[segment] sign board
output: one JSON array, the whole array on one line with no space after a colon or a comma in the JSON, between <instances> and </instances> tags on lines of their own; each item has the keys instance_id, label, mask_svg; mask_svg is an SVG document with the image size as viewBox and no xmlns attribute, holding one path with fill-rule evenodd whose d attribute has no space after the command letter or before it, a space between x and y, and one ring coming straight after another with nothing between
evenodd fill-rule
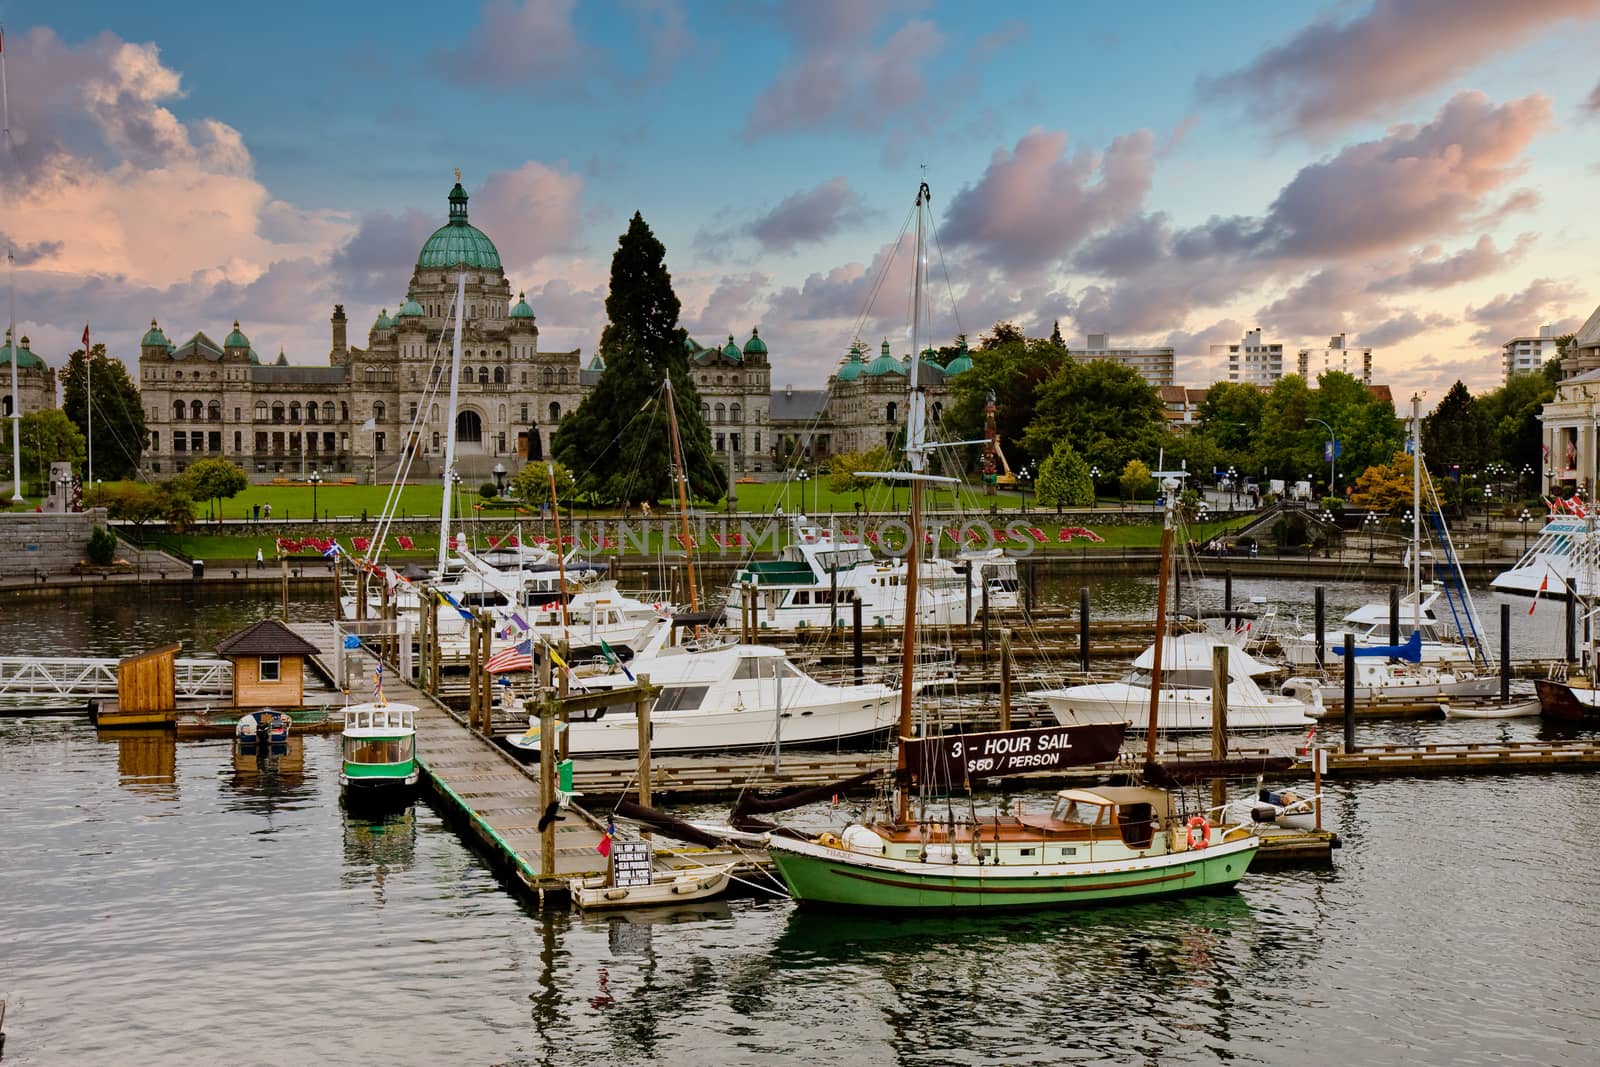
<instances>
[{"instance_id":1,"label":"sign board","mask_svg":"<svg viewBox=\"0 0 1600 1067\"><path fill-rule=\"evenodd\" d=\"M1125 730L1125 723L1078 726L1059 726L999 732L947 734L941 737L904 741L907 766L915 782L933 785L958 785L965 782L1110 762L1118 758Z\"/></svg>"},{"instance_id":2,"label":"sign board","mask_svg":"<svg viewBox=\"0 0 1600 1067\"><path fill-rule=\"evenodd\" d=\"M653 877L653 845L647 841L613 841L611 856L613 885L620 887L644 886L651 884Z\"/></svg>"}]
</instances>

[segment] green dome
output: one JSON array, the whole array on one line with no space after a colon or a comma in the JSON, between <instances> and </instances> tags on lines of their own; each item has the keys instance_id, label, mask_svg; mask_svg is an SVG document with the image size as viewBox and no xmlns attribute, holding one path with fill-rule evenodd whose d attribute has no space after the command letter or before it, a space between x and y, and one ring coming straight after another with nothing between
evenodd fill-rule
<instances>
[{"instance_id":1,"label":"green dome","mask_svg":"<svg viewBox=\"0 0 1600 1067\"><path fill-rule=\"evenodd\" d=\"M412 294L408 293L407 299L398 313L398 318L420 317L424 315L423 309L419 303L415 301Z\"/></svg>"},{"instance_id":2,"label":"green dome","mask_svg":"<svg viewBox=\"0 0 1600 1067\"><path fill-rule=\"evenodd\" d=\"M946 375L951 376L960 374L971 369L973 365L964 336L958 339L958 353L944 369Z\"/></svg>"},{"instance_id":3,"label":"green dome","mask_svg":"<svg viewBox=\"0 0 1600 1067\"><path fill-rule=\"evenodd\" d=\"M387 314L386 308L383 308L374 323L372 329L375 331L389 329L393 327L394 323Z\"/></svg>"},{"instance_id":4,"label":"green dome","mask_svg":"<svg viewBox=\"0 0 1600 1067\"><path fill-rule=\"evenodd\" d=\"M692 355L702 351L702 346L697 343L693 338L686 336L684 340L684 346L685 352Z\"/></svg>"},{"instance_id":5,"label":"green dome","mask_svg":"<svg viewBox=\"0 0 1600 1067\"><path fill-rule=\"evenodd\" d=\"M946 368L939 363L936 358L937 354L933 348L930 347L923 350L920 361L921 366L928 367L941 372L945 372Z\"/></svg>"},{"instance_id":6,"label":"green dome","mask_svg":"<svg viewBox=\"0 0 1600 1067\"><path fill-rule=\"evenodd\" d=\"M895 359L890 352L889 344L886 339L882 344L880 356L867 365L864 372L868 377L879 377L890 373L902 375L906 375L906 369L899 360Z\"/></svg>"},{"instance_id":7,"label":"green dome","mask_svg":"<svg viewBox=\"0 0 1600 1067\"><path fill-rule=\"evenodd\" d=\"M835 376L837 381L855 381L861 377L863 366L861 345L857 342L852 344L844 364Z\"/></svg>"},{"instance_id":8,"label":"green dome","mask_svg":"<svg viewBox=\"0 0 1600 1067\"><path fill-rule=\"evenodd\" d=\"M458 181L449 194L449 222L434 232L425 243L418 257L417 266L421 268L441 269L462 266L478 269L498 270L503 268L496 247L487 235L468 223L467 206L468 196Z\"/></svg>"},{"instance_id":9,"label":"green dome","mask_svg":"<svg viewBox=\"0 0 1600 1067\"><path fill-rule=\"evenodd\" d=\"M742 362L742 353L739 347L735 342L731 333L728 338L728 342L722 351L724 357L735 362Z\"/></svg>"},{"instance_id":10,"label":"green dome","mask_svg":"<svg viewBox=\"0 0 1600 1067\"><path fill-rule=\"evenodd\" d=\"M171 344L157 324L156 320L152 318L150 330L144 336L141 342L141 346L154 346L167 347Z\"/></svg>"},{"instance_id":11,"label":"green dome","mask_svg":"<svg viewBox=\"0 0 1600 1067\"><path fill-rule=\"evenodd\" d=\"M597 349L587 368L589 371L602 372L605 370L605 362L599 350Z\"/></svg>"},{"instance_id":12,"label":"green dome","mask_svg":"<svg viewBox=\"0 0 1600 1067\"><path fill-rule=\"evenodd\" d=\"M759 354L768 355L767 345L759 338L758 328L752 328L751 338L746 342L743 348L743 354L747 356Z\"/></svg>"},{"instance_id":13,"label":"green dome","mask_svg":"<svg viewBox=\"0 0 1600 1067\"><path fill-rule=\"evenodd\" d=\"M527 319L531 320L535 318L533 311L526 301L524 293L519 291L519 302L510 310L509 317L515 319Z\"/></svg>"},{"instance_id":14,"label":"green dome","mask_svg":"<svg viewBox=\"0 0 1600 1067\"><path fill-rule=\"evenodd\" d=\"M275 362L275 365L280 367L289 365L286 355L281 346L280 348L280 352Z\"/></svg>"},{"instance_id":15,"label":"green dome","mask_svg":"<svg viewBox=\"0 0 1600 1067\"><path fill-rule=\"evenodd\" d=\"M28 337L24 336L16 351L15 359L18 369L28 369L41 368L45 366L44 361L30 350ZM12 362L13 350L10 340L9 330L6 335L6 344L0 348L0 365L8 365Z\"/></svg>"},{"instance_id":16,"label":"green dome","mask_svg":"<svg viewBox=\"0 0 1600 1067\"><path fill-rule=\"evenodd\" d=\"M233 329L224 341L224 348L250 348L250 343L246 337L241 332L239 323L236 319L233 324Z\"/></svg>"}]
</instances>

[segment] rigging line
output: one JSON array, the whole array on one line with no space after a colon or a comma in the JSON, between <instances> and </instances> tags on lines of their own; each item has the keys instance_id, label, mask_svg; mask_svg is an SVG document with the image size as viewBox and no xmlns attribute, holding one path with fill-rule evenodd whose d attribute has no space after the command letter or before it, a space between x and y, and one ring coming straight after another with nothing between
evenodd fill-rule
<instances>
[{"instance_id":1,"label":"rigging line","mask_svg":"<svg viewBox=\"0 0 1600 1067\"><path fill-rule=\"evenodd\" d=\"M961 320L958 306L948 271L948 265L942 252L942 246L939 240L937 224L932 221L931 211L929 224L934 240L935 248L939 258L941 269L945 279L951 302L952 313L956 323L958 335L965 333Z\"/></svg>"}]
</instances>

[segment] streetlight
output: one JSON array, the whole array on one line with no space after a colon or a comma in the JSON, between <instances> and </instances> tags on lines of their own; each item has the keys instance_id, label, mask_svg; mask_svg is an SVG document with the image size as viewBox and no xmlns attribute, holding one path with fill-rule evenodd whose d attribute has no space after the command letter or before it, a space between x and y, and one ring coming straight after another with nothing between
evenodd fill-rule
<instances>
[{"instance_id":1,"label":"streetlight","mask_svg":"<svg viewBox=\"0 0 1600 1067\"><path fill-rule=\"evenodd\" d=\"M1330 424L1322 419L1308 418L1308 421L1317 423L1327 428L1331 440L1326 450L1330 468L1329 491L1329 496L1335 496L1336 479L1335 474L1335 467L1339 449L1338 439L1335 432Z\"/></svg>"},{"instance_id":2,"label":"streetlight","mask_svg":"<svg viewBox=\"0 0 1600 1067\"><path fill-rule=\"evenodd\" d=\"M1519 496L1525 497L1528 491L1525 486L1526 479L1534 473L1530 465L1525 463L1520 470L1518 477L1518 490Z\"/></svg>"},{"instance_id":3,"label":"streetlight","mask_svg":"<svg viewBox=\"0 0 1600 1067\"><path fill-rule=\"evenodd\" d=\"M1237 505L1238 485L1236 468L1231 464L1228 470L1230 505L1230 510L1236 509Z\"/></svg>"},{"instance_id":4,"label":"streetlight","mask_svg":"<svg viewBox=\"0 0 1600 1067\"><path fill-rule=\"evenodd\" d=\"M806 484L810 479L810 474L808 468L801 468L797 474L797 478L800 483L800 499L801 511L805 512L805 490Z\"/></svg>"},{"instance_id":5,"label":"streetlight","mask_svg":"<svg viewBox=\"0 0 1600 1067\"><path fill-rule=\"evenodd\" d=\"M1333 529L1335 526L1335 518L1330 508L1324 507L1321 514L1321 518L1324 523L1330 527L1324 547L1325 558L1330 554Z\"/></svg>"},{"instance_id":6,"label":"streetlight","mask_svg":"<svg viewBox=\"0 0 1600 1067\"><path fill-rule=\"evenodd\" d=\"M1489 484L1484 487L1485 503L1485 524L1487 528L1492 510L1493 498L1493 485Z\"/></svg>"},{"instance_id":7,"label":"streetlight","mask_svg":"<svg viewBox=\"0 0 1600 1067\"><path fill-rule=\"evenodd\" d=\"M1369 509L1363 521L1363 525L1368 535L1369 545L1369 564L1374 561L1374 537L1379 521L1374 512Z\"/></svg>"},{"instance_id":8,"label":"streetlight","mask_svg":"<svg viewBox=\"0 0 1600 1067\"><path fill-rule=\"evenodd\" d=\"M1019 487L1021 494L1021 503L1019 507L1019 511L1026 512L1026 503L1027 483L1031 476L1028 466L1024 465L1018 472L1019 483Z\"/></svg>"},{"instance_id":9,"label":"streetlight","mask_svg":"<svg viewBox=\"0 0 1600 1067\"><path fill-rule=\"evenodd\" d=\"M1098 480L1100 476L1100 470L1097 465L1091 466L1092 494L1091 509L1097 504L1098 496Z\"/></svg>"},{"instance_id":10,"label":"streetlight","mask_svg":"<svg viewBox=\"0 0 1600 1067\"><path fill-rule=\"evenodd\" d=\"M313 469L309 477L310 482L313 490L313 521L315 522L318 514L317 499L318 488L322 479L319 470Z\"/></svg>"},{"instance_id":11,"label":"streetlight","mask_svg":"<svg viewBox=\"0 0 1600 1067\"><path fill-rule=\"evenodd\" d=\"M1526 554L1528 545L1528 524L1531 518L1530 512L1524 507L1520 513L1518 520L1521 525L1524 537L1524 544L1523 553Z\"/></svg>"}]
</instances>

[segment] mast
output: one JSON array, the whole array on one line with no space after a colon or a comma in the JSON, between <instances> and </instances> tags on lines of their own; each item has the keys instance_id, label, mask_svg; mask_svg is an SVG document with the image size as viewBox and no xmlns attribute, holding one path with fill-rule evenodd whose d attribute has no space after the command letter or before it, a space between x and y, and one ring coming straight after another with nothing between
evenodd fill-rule
<instances>
[{"instance_id":1,"label":"mast","mask_svg":"<svg viewBox=\"0 0 1600 1067\"><path fill-rule=\"evenodd\" d=\"M675 412L675 399L669 370L665 381L670 435L674 458L678 474L676 487L679 503L682 536L686 557L691 612L698 612L698 595L694 561L693 540L690 532L686 483L686 471L678 424Z\"/></svg>"},{"instance_id":2,"label":"mast","mask_svg":"<svg viewBox=\"0 0 1600 1067\"><path fill-rule=\"evenodd\" d=\"M9 287L9 325L7 338L11 355L11 385L12 401L10 414L13 458L13 502L22 502L20 452L20 396L15 311L14 250L8 233L7 255ZM14 160L15 156L9 126L9 104L5 70L5 57L3 49L3 27L0 27L0 118L4 118L0 131Z\"/></svg>"},{"instance_id":3,"label":"mast","mask_svg":"<svg viewBox=\"0 0 1600 1067\"><path fill-rule=\"evenodd\" d=\"M1154 763L1156 752L1166 621L1169 574L1173 540L1173 516L1175 505L1176 480L1170 478L1163 483L1167 500L1160 545L1160 558L1150 690L1149 714L1146 750L1146 763Z\"/></svg>"},{"instance_id":4,"label":"mast","mask_svg":"<svg viewBox=\"0 0 1600 1067\"><path fill-rule=\"evenodd\" d=\"M86 323L84 334L85 376L85 406L87 441L86 448L86 487L92 489L94 483L93 468L92 366L89 328Z\"/></svg>"},{"instance_id":5,"label":"mast","mask_svg":"<svg viewBox=\"0 0 1600 1067\"><path fill-rule=\"evenodd\" d=\"M558 577L561 602L560 608L564 639L570 644L570 638L566 631L569 623L568 610L568 597L564 564L564 544L560 519L560 510L557 498L553 461L547 461L547 471L552 510L554 514L558 564ZM521 567L521 551L520 546L518 550L519 572Z\"/></svg>"},{"instance_id":6,"label":"mast","mask_svg":"<svg viewBox=\"0 0 1600 1067\"><path fill-rule=\"evenodd\" d=\"M931 190L925 180L920 183L915 203L916 223L913 268L911 350L908 386L906 457L910 468L909 487L909 533L906 557L905 605L904 610L897 755L898 778L904 783L908 764L904 741L912 736L913 725L913 679L916 660L916 640L919 617L919 578L922 540L922 487L926 464L925 426L922 407L925 399L919 384L921 299L925 272L924 255L924 213L931 201ZM896 822L906 823L909 813L909 790L902 788L897 791Z\"/></svg>"},{"instance_id":7,"label":"mast","mask_svg":"<svg viewBox=\"0 0 1600 1067\"><path fill-rule=\"evenodd\" d=\"M458 274L458 286L455 301L455 322L447 419L446 451L444 462L439 541L438 574L442 577L445 571L448 553L451 512L451 500L456 438L456 421L462 346L465 276L464 272Z\"/></svg>"},{"instance_id":8,"label":"mast","mask_svg":"<svg viewBox=\"0 0 1600 1067\"><path fill-rule=\"evenodd\" d=\"M1421 593L1421 494L1422 448L1420 434L1420 394L1413 394L1412 401L1413 478L1412 580L1414 601L1413 610L1413 631L1420 631Z\"/></svg>"}]
</instances>

